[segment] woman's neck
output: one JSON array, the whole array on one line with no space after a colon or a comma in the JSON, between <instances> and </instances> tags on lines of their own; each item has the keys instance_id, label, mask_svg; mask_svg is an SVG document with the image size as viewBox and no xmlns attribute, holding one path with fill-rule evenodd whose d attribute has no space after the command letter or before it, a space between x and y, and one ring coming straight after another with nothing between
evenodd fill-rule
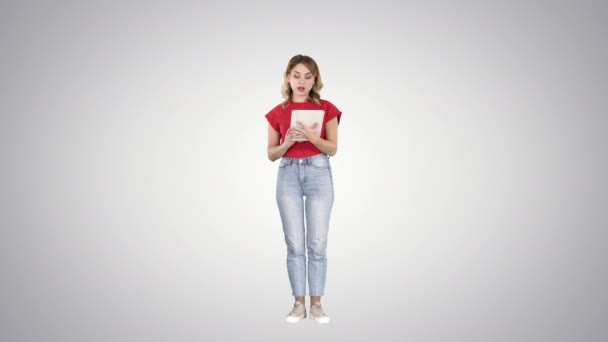
<instances>
[{"instance_id":1,"label":"woman's neck","mask_svg":"<svg viewBox=\"0 0 608 342\"><path fill-rule=\"evenodd\" d=\"M307 96L295 97L297 96L292 96L292 102L297 103L302 103L307 102L309 101L309 97Z\"/></svg>"}]
</instances>

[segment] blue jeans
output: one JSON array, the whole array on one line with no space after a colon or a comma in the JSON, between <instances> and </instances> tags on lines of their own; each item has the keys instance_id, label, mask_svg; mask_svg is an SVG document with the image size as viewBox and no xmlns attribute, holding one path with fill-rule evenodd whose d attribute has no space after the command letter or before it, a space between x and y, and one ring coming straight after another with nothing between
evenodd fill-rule
<instances>
[{"instance_id":1,"label":"blue jeans","mask_svg":"<svg viewBox=\"0 0 608 342\"><path fill-rule=\"evenodd\" d=\"M277 180L276 198L282 222L287 250L287 268L293 296L306 296L306 266L308 266L309 296L323 296L325 287L327 266L326 254L330 215L334 198L332 173L328 155L319 154L308 158L295 158L283 157L280 162Z\"/></svg>"}]
</instances>

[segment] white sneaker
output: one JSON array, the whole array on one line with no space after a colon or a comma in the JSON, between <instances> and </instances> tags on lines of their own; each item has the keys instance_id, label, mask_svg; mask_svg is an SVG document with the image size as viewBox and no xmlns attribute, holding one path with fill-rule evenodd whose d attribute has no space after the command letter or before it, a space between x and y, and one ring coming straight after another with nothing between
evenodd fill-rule
<instances>
[{"instance_id":1,"label":"white sneaker","mask_svg":"<svg viewBox=\"0 0 608 342\"><path fill-rule=\"evenodd\" d=\"M292 310L286 317L286 321L290 323L296 323L300 321L301 319L306 318L306 310L304 304L301 303L296 301Z\"/></svg>"},{"instance_id":2,"label":"white sneaker","mask_svg":"<svg viewBox=\"0 0 608 342\"><path fill-rule=\"evenodd\" d=\"M325 323L329 323L330 319L323 311L320 303L315 303L310 306L310 317L319 323L323 324Z\"/></svg>"}]
</instances>

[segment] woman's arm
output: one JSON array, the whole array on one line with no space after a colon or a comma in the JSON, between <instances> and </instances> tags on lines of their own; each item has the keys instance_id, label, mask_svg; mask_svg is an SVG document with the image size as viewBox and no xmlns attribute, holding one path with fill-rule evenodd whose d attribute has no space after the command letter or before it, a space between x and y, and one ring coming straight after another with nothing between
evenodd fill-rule
<instances>
[{"instance_id":1,"label":"woman's arm","mask_svg":"<svg viewBox=\"0 0 608 342\"><path fill-rule=\"evenodd\" d=\"M303 137L305 138L318 148L322 152L330 156L335 155L337 151L338 131L338 122L336 117L326 123L325 130L325 139L316 136L314 129L314 125L310 128L304 126L300 124L301 127L292 129L293 134L294 138Z\"/></svg>"},{"instance_id":2,"label":"woman's arm","mask_svg":"<svg viewBox=\"0 0 608 342\"><path fill-rule=\"evenodd\" d=\"M280 141L280 136L279 132L275 131L273 127L269 123L268 128L268 144L267 151L268 157L270 161L274 161L282 157L287 151L287 150L296 142L292 140L292 135L291 130L288 130L285 138L282 144Z\"/></svg>"}]
</instances>

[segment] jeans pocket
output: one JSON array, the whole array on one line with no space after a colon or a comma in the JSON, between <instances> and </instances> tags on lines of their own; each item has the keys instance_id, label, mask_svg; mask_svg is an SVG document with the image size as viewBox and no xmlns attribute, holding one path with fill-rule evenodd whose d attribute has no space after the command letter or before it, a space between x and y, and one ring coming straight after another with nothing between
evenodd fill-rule
<instances>
[{"instance_id":1,"label":"jeans pocket","mask_svg":"<svg viewBox=\"0 0 608 342\"><path fill-rule=\"evenodd\" d=\"M321 155L312 159L311 165L314 169L321 170L328 169L329 167L329 160L327 156L325 155Z\"/></svg>"},{"instance_id":2,"label":"jeans pocket","mask_svg":"<svg viewBox=\"0 0 608 342\"><path fill-rule=\"evenodd\" d=\"M291 164L291 159L287 158L281 158L279 165L279 168L283 168L286 167L286 166Z\"/></svg>"}]
</instances>

